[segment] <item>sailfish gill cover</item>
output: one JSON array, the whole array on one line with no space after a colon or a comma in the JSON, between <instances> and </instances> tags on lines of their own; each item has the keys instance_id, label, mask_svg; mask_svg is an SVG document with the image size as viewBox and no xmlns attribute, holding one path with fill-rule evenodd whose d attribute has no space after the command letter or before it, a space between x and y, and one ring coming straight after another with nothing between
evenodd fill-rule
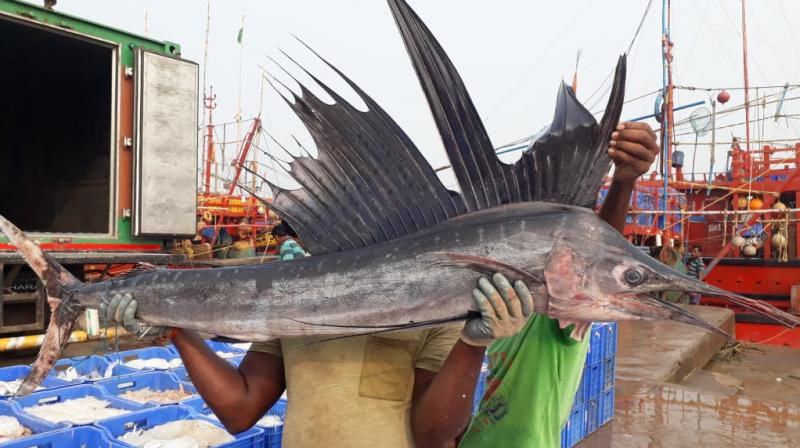
<instances>
[{"instance_id":1,"label":"sailfish gill cover","mask_svg":"<svg viewBox=\"0 0 800 448\"><path fill-rule=\"evenodd\" d=\"M484 126L457 70L431 32L404 0L387 0L432 112L461 191L459 195L447 190L409 137L381 107L341 71L314 52L356 92L368 107L366 111L358 110L314 75L296 64L334 100L333 104L324 103L295 77L299 92L282 85L290 96L281 95L309 131L318 151L316 159L307 154L290 160L290 174L302 187L294 190L284 189L267 180L275 195L269 206L292 225L312 253L321 254L368 246L409 234L460 215L508 203L543 201L592 207L612 161L606 151L610 136L618 122L624 98L625 56L620 56L605 114L599 124L587 109L580 104L571 88L562 82L552 123L526 150L515 164L507 164L499 160Z\"/></svg>"}]
</instances>

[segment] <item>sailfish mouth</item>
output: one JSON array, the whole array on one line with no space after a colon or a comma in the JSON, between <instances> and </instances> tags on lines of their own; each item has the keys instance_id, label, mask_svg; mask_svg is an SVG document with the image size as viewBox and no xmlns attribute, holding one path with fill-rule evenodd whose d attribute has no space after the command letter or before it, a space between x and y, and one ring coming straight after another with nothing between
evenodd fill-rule
<instances>
[{"instance_id":1,"label":"sailfish mouth","mask_svg":"<svg viewBox=\"0 0 800 448\"><path fill-rule=\"evenodd\" d=\"M767 318L781 325L791 328L800 327L800 317L781 310L765 302L756 300L706 284L696 279L677 273L668 273L667 277L669 284L659 292L670 292L693 293L721 299ZM670 303L654 296L657 292L649 291L639 295L651 300L657 300L662 303Z\"/></svg>"}]
</instances>

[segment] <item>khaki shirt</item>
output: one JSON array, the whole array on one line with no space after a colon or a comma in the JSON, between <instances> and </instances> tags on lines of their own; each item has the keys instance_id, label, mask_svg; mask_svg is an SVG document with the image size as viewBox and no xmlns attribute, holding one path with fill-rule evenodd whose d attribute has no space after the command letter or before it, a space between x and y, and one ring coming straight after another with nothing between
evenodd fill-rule
<instances>
[{"instance_id":1,"label":"khaki shirt","mask_svg":"<svg viewBox=\"0 0 800 448\"><path fill-rule=\"evenodd\" d=\"M297 338L253 344L249 350L283 356L288 400L282 444L287 448L310 447L386 448L414 446L410 423L410 408L416 368L437 372L458 340L463 324L455 324L438 328L392 332L376 335L352 337L317 343L312 342L325 338Z\"/></svg>"}]
</instances>

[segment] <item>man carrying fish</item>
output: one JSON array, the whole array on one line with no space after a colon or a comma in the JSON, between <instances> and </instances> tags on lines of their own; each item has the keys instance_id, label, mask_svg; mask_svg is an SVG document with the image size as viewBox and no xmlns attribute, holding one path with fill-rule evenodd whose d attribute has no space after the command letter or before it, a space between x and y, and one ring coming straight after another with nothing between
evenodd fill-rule
<instances>
[{"instance_id":1,"label":"man carrying fish","mask_svg":"<svg viewBox=\"0 0 800 448\"><path fill-rule=\"evenodd\" d=\"M249 429L287 390L289 401L283 438L286 447L321 446L415 446L425 447L448 446L466 427L471 412L473 392L486 345L493 363L494 410L484 405L460 444L464 446L557 446L560 430L580 379L588 338L580 343L569 338L572 328L560 329L558 321L532 314L533 300L529 288L519 280L512 285L501 273L490 278L482 277L472 295L482 316L462 324L325 341L320 338L298 338L255 344L237 369L211 351L196 332L147 327L134 319L137 303L131 296L113 298L105 314L135 334L170 334L197 389L215 413L232 433ZM609 151L616 168L610 191L599 215L621 231L635 179L648 170L659 149L653 133L646 123L626 123L616 132Z\"/></svg>"},{"instance_id":2,"label":"man carrying fish","mask_svg":"<svg viewBox=\"0 0 800 448\"><path fill-rule=\"evenodd\" d=\"M489 369L486 391L479 408L460 442L459 447L560 447L561 431L568 418L583 370L590 338L586 337L579 341L571 337L575 325L542 315L534 315L522 330L512 337L499 340L488 347ZM615 168L609 191L599 212L602 218L621 233L623 229L635 181L649 170L659 151L659 147L654 133L648 125L643 123L623 123L613 135L608 153L614 161Z\"/></svg>"}]
</instances>

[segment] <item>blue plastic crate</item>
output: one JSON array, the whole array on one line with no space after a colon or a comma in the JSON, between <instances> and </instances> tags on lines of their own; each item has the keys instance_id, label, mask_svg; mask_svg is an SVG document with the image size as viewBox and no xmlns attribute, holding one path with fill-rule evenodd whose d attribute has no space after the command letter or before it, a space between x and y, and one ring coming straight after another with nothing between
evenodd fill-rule
<instances>
[{"instance_id":1,"label":"blue plastic crate","mask_svg":"<svg viewBox=\"0 0 800 448\"><path fill-rule=\"evenodd\" d=\"M618 326L616 322L612 322L604 324L603 343L603 357L607 359L616 355L617 348L618 334Z\"/></svg>"},{"instance_id":2,"label":"blue plastic crate","mask_svg":"<svg viewBox=\"0 0 800 448\"><path fill-rule=\"evenodd\" d=\"M614 403L615 397L615 390L616 389L612 388L602 393L600 400L599 405L598 425L601 426L607 423L613 419L615 407Z\"/></svg>"},{"instance_id":3,"label":"blue plastic crate","mask_svg":"<svg viewBox=\"0 0 800 448\"><path fill-rule=\"evenodd\" d=\"M248 352L246 350L236 347L228 343L210 340L205 340L205 342L213 351L218 352L228 353L233 355L223 358L230 358L242 356ZM180 355L174 345L169 345L164 347L167 348L175 355Z\"/></svg>"},{"instance_id":4,"label":"blue plastic crate","mask_svg":"<svg viewBox=\"0 0 800 448\"><path fill-rule=\"evenodd\" d=\"M170 349L163 347L150 347L146 348L126 351L105 355L111 361L118 361L123 364L138 359L145 360L159 358L164 359L168 361L181 358L177 354ZM153 370L170 370L168 369L161 369L145 368L143 369L133 369L139 372Z\"/></svg>"},{"instance_id":5,"label":"blue plastic crate","mask_svg":"<svg viewBox=\"0 0 800 448\"><path fill-rule=\"evenodd\" d=\"M191 383L180 381L177 376L169 372L159 371L150 371L102 381L96 384L101 387L109 394L122 397L125 392L147 388L160 391L167 390L179 390L181 386L188 393L192 394L193 396L197 394L197 390ZM157 406L172 403L164 403L153 401L147 402Z\"/></svg>"},{"instance_id":6,"label":"blue plastic crate","mask_svg":"<svg viewBox=\"0 0 800 448\"><path fill-rule=\"evenodd\" d=\"M187 382L191 383L191 379L187 370L185 367L179 367L168 371L173 374L181 381ZM238 367L242 360L244 356L236 356L238 357L227 358L226 361L227 361L237 367Z\"/></svg>"},{"instance_id":7,"label":"blue plastic crate","mask_svg":"<svg viewBox=\"0 0 800 448\"><path fill-rule=\"evenodd\" d=\"M214 341L210 340L205 341L210 348L216 352L230 353L234 355L224 358L243 356L248 352L240 348L235 347L232 345L227 343Z\"/></svg>"},{"instance_id":8,"label":"blue plastic crate","mask_svg":"<svg viewBox=\"0 0 800 448\"><path fill-rule=\"evenodd\" d=\"M584 410L585 422L585 435L588 435L596 431L599 426L598 418L599 416L599 406L598 399L594 399L589 401L585 404Z\"/></svg>"},{"instance_id":9,"label":"blue plastic crate","mask_svg":"<svg viewBox=\"0 0 800 448\"><path fill-rule=\"evenodd\" d=\"M209 416L212 412L212 411L201 397L191 398L180 403L180 405L191 409L199 415ZM271 415L278 416L283 420L285 416L286 409L288 404L287 400L281 398L269 409L265 415Z\"/></svg>"},{"instance_id":10,"label":"blue plastic crate","mask_svg":"<svg viewBox=\"0 0 800 448\"><path fill-rule=\"evenodd\" d=\"M21 413L17 407L8 401L0 401L0 415L5 416L14 417L24 427L30 430L33 435L46 433L70 427L71 425L65 422L53 423L47 421L30 415ZM7 446L1 443L0 443L0 446Z\"/></svg>"},{"instance_id":11,"label":"blue plastic crate","mask_svg":"<svg viewBox=\"0 0 800 448\"><path fill-rule=\"evenodd\" d=\"M603 357L603 331L602 324L595 323L591 327L589 334L590 339L586 362L589 366L600 362Z\"/></svg>"},{"instance_id":12,"label":"blue plastic crate","mask_svg":"<svg viewBox=\"0 0 800 448\"><path fill-rule=\"evenodd\" d=\"M21 365L13 366L0 368L0 381L9 382L23 379L30 372L31 368L29 366ZM51 376L47 376L40 384L41 390L48 390L66 386L70 384L69 382L63 381ZM6 390L4 388L0 388L0 400L7 399L14 394L6 394Z\"/></svg>"},{"instance_id":13,"label":"blue plastic crate","mask_svg":"<svg viewBox=\"0 0 800 448\"><path fill-rule=\"evenodd\" d=\"M585 417L583 408L574 408L571 412L561 434L561 446L567 448L571 448L584 438L586 434Z\"/></svg>"},{"instance_id":14,"label":"blue plastic crate","mask_svg":"<svg viewBox=\"0 0 800 448\"><path fill-rule=\"evenodd\" d=\"M172 405L153 408L116 417L97 423L96 426L104 430L107 435L124 447L133 447L117 439L121 436L135 429L140 430L146 430L172 421L187 420L203 420L219 427L223 427L219 422L200 415L190 408L180 405ZM258 448L263 447L264 433L261 428L252 428L241 433L234 435L236 441L216 446L220 448Z\"/></svg>"},{"instance_id":15,"label":"blue plastic crate","mask_svg":"<svg viewBox=\"0 0 800 448\"><path fill-rule=\"evenodd\" d=\"M282 442L283 424L273 427L263 428L263 446L266 448L282 448Z\"/></svg>"},{"instance_id":16,"label":"blue plastic crate","mask_svg":"<svg viewBox=\"0 0 800 448\"><path fill-rule=\"evenodd\" d=\"M105 432L97 428L88 426L82 426L80 427L74 427L32 436L2 444L2 448L121 448L127 446L111 440Z\"/></svg>"},{"instance_id":17,"label":"blue plastic crate","mask_svg":"<svg viewBox=\"0 0 800 448\"><path fill-rule=\"evenodd\" d=\"M588 379L584 383L584 387L588 387L588 389L584 391L584 396L585 402L599 397L602 390L603 382L603 367L602 362L598 364L585 366L584 371L584 376Z\"/></svg>"},{"instance_id":18,"label":"blue plastic crate","mask_svg":"<svg viewBox=\"0 0 800 448\"><path fill-rule=\"evenodd\" d=\"M256 425L264 431L264 446L268 448L280 448L282 442L283 424L273 427L263 427ZM192 408L197 414L207 416L213 413L200 396L193 399L187 400L181 403L182 406ZM287 404L286 399L279 399L265 415L274 415L279 417L284 421Z\"/></svg>"},{"instance_id":19,"label":"blue plastic crate","mask_svg":"<svg viewBox=\"0 0 800 448\"><path fill-rule=\"evenodd\" d=\"M25 408L39 405L47 405L89 396L93 396L98 399L110 402L110 407L130 411L136 411L153 406L149 404L139 404L107 394L103 389L95 385L85 384L61 388L48 391L36 392L24 397L15 399L15 403L23 415L31 416L25 410ZM69 422L75 425L84 425L92 423L77 423Z\"/></svg>"},{"instance_id":20,"label":"blue plastic crate","mask_svg":"<svg viewBox=\"0 0 800 448\"><path fill-rule=\"evenodd\" d=\"M573 400L573 409L577 408L582 406L585 400L584 389L584 381L583 374L579 382L577 390L575 396Z\"/></svg>"},{"instance_id":21,"label":"blue plastic crate","mask_svg":"<svg viewBox=\"0 0 800 448\"><path fill-rule=\"evenodd\" d=\"M72 385L95 382L103 379L111 363L107 358L100 356L93 355L86 357L78 357L59 360L55 364L51 376L56 377L60 373L64 372L70 368L74 368L77 374L84 377L95 376L99 376L94 379L87 378L85 379L77 379L67 383ZM116 377L140 372L139 371L120 364L115 364L111 369L111 377Z\"/></svg>"},{"instance_id":22,"label":"blue plastic crate","mask_svg":"<svg viewBox=\"0 0 800 448\"><path fill-rule=\"evenodd\" d=\"M173 374L180 381L184 382L191 383L191 379L189 376L187 369L184 367L180 367L173 370L170 370L169 373Z\"/></svg>"},{"instance_id":23,"label":"blue plastic crate","mask_svg":"<svg viewBox=\"0 0 800 448\"><path fill-rule=\"evenodd\" d=\"M582 405L585 405L588 401L592 399L592 392L590 372L588 372L588 365L585 364L581 379L581 383L579 389L582 393Z\"/></svg>"},{"instance_id":24,"label":"blue plastic crate","mask_svg":"<svg viewBox=\"0 0 800 448\"><path fill-rule=\"evenodd\" d=\"M603 377L602 391L606 391L609 389L614 387L615 381L615 358L610 358L603 361L603 366L602 379Z\"/></svg>"},{"instance_id":25,"label":"blue plastic crate","mask_svg":"<svg viewBox=\"0 0 800 448\"><path fill-rule=\"evenodd\" d=\"M273 415L281 417L281 420L285 418L286 409L288 404L287 400L283 399L279 399L267 413L267 415Z\"/></svg>"}]
</instances>

